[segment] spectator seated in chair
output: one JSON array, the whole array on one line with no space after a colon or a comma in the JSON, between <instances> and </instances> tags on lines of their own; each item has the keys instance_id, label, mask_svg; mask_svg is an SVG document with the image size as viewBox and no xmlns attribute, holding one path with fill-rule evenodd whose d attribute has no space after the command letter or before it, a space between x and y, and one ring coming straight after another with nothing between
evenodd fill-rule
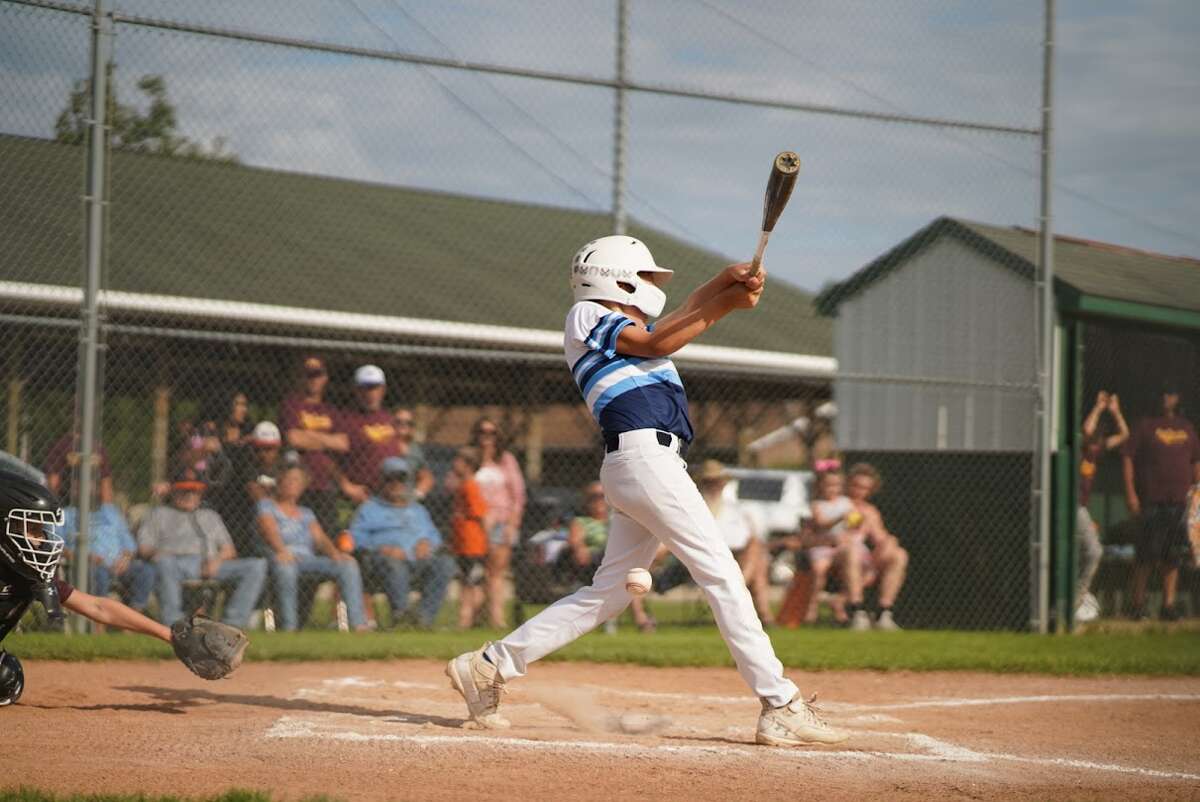
<instances>
[{"instance_id":1,"label":"spectator seated in chair","mask_svg":"<svg viewBox=\"0 0 1200 802\"><path fill-rule=\"evenodd\" d=\"M443 550L444 542L425 507L414 500L410 464L406 458L393 456L382 460L378 491L358 508L350 525L350 530L367 589L382 588L387 594L395 622L413 619L420 628L431 629L442 606L447 590L456 570L455 561ZM414 584L421 588L421 599L415 611L409 611L409 591Z\"/></svg>"},{"instance_id":2,"label":"spectator seated in chair","mask_svg":"<svg viewBox=\"0 0 1200 802\"><path fill-rule=\"evenodd\" d=\"M875 628L883 630L899 630L893 616L892 607L905 581L909 555L901 545L897 536L886 529L880 510L869 500L882 486L882 478L873 465L859 462L850 468L848 482L848 495L862 517L861 527L870 550L869 562L863 563L862 583L865 588L878 584L877 612L874 622Z\"/></svg>"},{"instance_id":3,"label":"spectator seated in chair","mask_svg":"<svg viewBox=\"0 0 1200 802\"><path fill-rule=\"evenodd\" d=\"M253 608L262 592L267 570L266 561L261 558L238 558L230 535L218 513L200 506L206 487L193 468L185 468L177 474L170 488L169 503L154 507L146 515L138 531L138 550L143 559L152 560L157 567L160 620L169 626L192 612L183 610L183 591L186 581L211 580L234 586L223 611L223 622L239 628L247 626Z\"/></svg>"},{"instance_id":4,"label":"spectator seated in chair","mask_svg":"<svg viewBox=\"0 0 1200 802\"><path fill-rule=\"evenodd\" d=\"M275 595L279 608L281 629L294 632L299 626L299 589L301 576L312 576L335 580L346 608L349 627L357 631L368 629L362 598L362 580L358 564L352 556L338 550L318 521L312 509L299 503L307 484L307 473L301 465L285 466L277 477L272 497L263 499L258 505L258 522L260 533L268 550Z\"/></svg>"},{"instance_id":5,"label":"spectator seated in chair","mask_svg":"<svg viewBox=\"0 0 1200 802\"><path fill-rule=\"evenodd\" d=\"M92 513L88 547L90 567L89 577L91 594L101 597L107 596L113 588L120 590L123 603L144 615L156 580L156 573L154 565L137 557L137 545L119 508L114 503L103 504ZM66 556L73 558L79 531L79 510L75 507L67 507L64 511L63 535L66 546Z\"/></svg>"}]
</instances>

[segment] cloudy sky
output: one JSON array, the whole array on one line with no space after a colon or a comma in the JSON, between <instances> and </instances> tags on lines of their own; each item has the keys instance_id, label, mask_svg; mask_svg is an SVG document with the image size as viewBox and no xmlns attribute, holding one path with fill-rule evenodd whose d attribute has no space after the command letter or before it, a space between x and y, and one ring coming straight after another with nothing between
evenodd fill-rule
<instances>
[{"instance_id":1,"label":"cloudy sky","mask_svg":"<svg viewBox=\"0 0 1200 802\"><path fill-rule=\"evenodd\" d=\"M185 134L200 140L222 135L245 164L598 211L610 208L614 95L607 89L417 66L121 25L115 43L121 99L132 100L141 74L164 74ZM640 221L733 258L746 258L756 239L763 182L775 151L795 148L805 161L802 180L768 252L772 272L810 290L843 277L937 216L947 214L1002 225L1036 226L1038 142L1033 136L883 122L631 92L628 166L629 212ZM863 110L1033 129L1040 123L1042 25L1040 0L853 2L842 0L631 0L630 77L637 82ZM1200 258L1200 5L1192 0L1059 0L1056 88L1056 229L1063 233ZM613 75L614 0L272 0L181 4L164 0L113 0L119 11L241 31L604 78ZM47 137L72 81L87 74L88 34L84 18L0 2L0 132Z\"/></svg>"}]
</instances>

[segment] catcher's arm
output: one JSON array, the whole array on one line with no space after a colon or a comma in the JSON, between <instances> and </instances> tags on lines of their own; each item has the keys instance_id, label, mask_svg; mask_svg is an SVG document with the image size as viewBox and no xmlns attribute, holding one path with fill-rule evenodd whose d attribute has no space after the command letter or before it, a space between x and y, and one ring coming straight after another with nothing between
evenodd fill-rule
<instances>
[{"instance_id":1,"label":"catcher's arm","mask_svg":"<svg viewBox=\"0 0 1200 802\"><path fill-rule=\"evenodd\" d=\"M154 637L169 643L171 642L171 634L169 628L157 622L113 599L91 595L75 589L63 604L67 609L98 623Z\"/></svg>"}]
</instances>

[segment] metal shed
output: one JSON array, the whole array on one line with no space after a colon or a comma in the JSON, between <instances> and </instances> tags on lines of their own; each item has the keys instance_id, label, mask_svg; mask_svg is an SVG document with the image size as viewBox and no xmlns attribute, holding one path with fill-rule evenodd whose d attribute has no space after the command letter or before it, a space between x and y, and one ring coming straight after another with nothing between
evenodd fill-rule
<instances>
[{"instance_id":1,"label":"metal shed","mask_svg":"<svg viewBox=\"0 0 1200 802\"><path fill-rule=\"evenodd\" d=\"M834 318L834 353L839 365L835 386L838 443L850 460L870 459L887 473L886 503L897 530L914 539L912 584L926 582L918 618L935 625L1020 626L1028 620L1031 474L1035 434L1037 300L1034 283L1038 235L1034 229L1004 228L942 216L817 298L818 308ZM1154 397L1146 389L1167 376L1185 386L1193 411L1200 396L1200 261L1061 236L1054 239L1056 313L1054 383L1054 591L1058 621L1070 621L1074 548L1075 481L1084 399L1102 387L1121 394L1131 419L1150 413ZM1111 544L1122 537L1123 504L1114 504L1112 479L1101 482L1089 505ZM963 593L981 598L972 615L941 604ZM1102 465L1109 478L1120 469Z\"/></svg>"}]
</instances>

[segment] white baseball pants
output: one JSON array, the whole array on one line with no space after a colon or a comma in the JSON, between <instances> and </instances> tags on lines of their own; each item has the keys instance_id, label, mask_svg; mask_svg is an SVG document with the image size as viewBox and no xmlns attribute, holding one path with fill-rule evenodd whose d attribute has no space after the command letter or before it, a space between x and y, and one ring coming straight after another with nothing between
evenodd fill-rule
<instances>
[{"instance_id":1,"label":"white baseball pants","mask_svg":"<svg viewBox=\"0 0 1200 802\"><path fill-rule=\"evenodd\" d=\"M607 454L599 475L611 508L609 535L603 560L590 585L556 602L503 639L491 645L486 653L506 680L525 675L528 665L620 614L631 601L624 587L627 572L634 567L648 568L661 541L683 563L705 595L742 677L756 695L776 707L786 704L797 694L797 687L783 675L783 668L758 618L738 564L724 542L713 517L687 471L685 462L670 448L659 444L655 430L640 430L621 434L620 448Z\"/></svg>"}]
</instances>

